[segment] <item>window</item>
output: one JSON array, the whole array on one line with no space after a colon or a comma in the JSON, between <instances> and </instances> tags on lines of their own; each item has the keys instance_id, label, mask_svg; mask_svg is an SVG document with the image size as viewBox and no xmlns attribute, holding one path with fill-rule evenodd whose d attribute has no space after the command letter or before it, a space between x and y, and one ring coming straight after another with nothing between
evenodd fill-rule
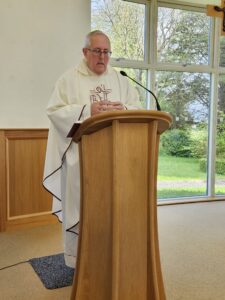
<instances>
[{"instance_id":1,"label":"window","mask_svg":"<svg viewBox=\"0 0 225 300\"><path fill-rule=\"evenodd\" d=\"M145 5L115 0L108 1L102 0L92 0L92 29L101 29L110 37L112 49L113 50L112 57L118 60L125 60L123 59L132 60L143 61L145 53L144 52L144 39L145 17Z\"/></svg>"},{"instance_id":2,"label":"window","mask_svg":"<svg viewBox=\"0 0 225 300\"><path fill-rule=\"evenodd\" d=\"M159 7L158 12L157 35L157 54L159 62L168 63L178 63L183 65L194 64L209 64L209 41L210 19L203 13L171 8Z\"/></svg>"},{"instance_id":3,"label":"window","mask_svg":"<svg viewBox=\"0 0 225 300\"><path fill-rule=\"evenodd\" d=\"M158 179L158 198L171 198L197 196L205 196L207 193L207 168L204 166L207 165L208 135L209 99L209 94L210 78L209 74L201 73L173 72L161 71L157 73L158 96L161 102L162 110L169 112L173 117L173 123L171 128L161 136ZM202 166L202 161L206 164Z\"/></svg>"},{"instance_id":4,"label":"window","mask_svg":"<svg viewBox=\"0 0 225 300\"><path fill-rule=\"evenodd\" d=\"M145 38L144 34L145 30L145 22L146 8L144 4L140 4L122 1L120 0L92 0L91 4L92 6L92 17L91 22L92 30L99 29L104 31L109 37L111 41L112 53L112 58L120 68L117 70L123 70L131 77L145 86L147 82L147 74L146 70L136 68L131 64L129 68L123 67L123 62L127 62L144 61L146 55L145 52ZM131 81L132 84L135 85L139 93L143 107L146 107L146 91Z\"/></svg>"},{"instance_id":5,"label":"window","mask_svg":"<svg viewBox=\"0 0 225 300\"><path fill-rule=\"evenodd\" d=\"M128 76L134 79L138 82L144 86L148 85L147 84L147 70L130 68L115 68L119 71L122 70L126 72ZM131 80L131 84L133 84L136 88L139 94L140 100L142 104L143 108L147 107L146 106L146 99L147 97L145 89L144 89L137 84L136 84L132 81Z\"/></svg>"},{"instance_id":6,"label":"window","mask_svg":"<svg viewBox=\"0 0 225 300\"><path fill-rule=\"evenodd\" d=\"M202 198L217 198L225 195L225 138L225 58L224 54L225 38L220 38L214 34L219 31L212 18L207 17L205 7L195 5L175 4L171 1L119 0L92 0L92 29L99 29L105 31L111 39L113 52L111 63L116 68L125 70L130 76L152 90L158 97L162 110L169 112L173 117L173 123L171 128L161 136L159 156L158 181L158 198L162 200L174 198L178 199L187 198L197 199ZM156 107L154 99L141 88L137 86L143 106L148 109ZM216 50L220 48L220 53Z\"/></svg>"}]
</instances>

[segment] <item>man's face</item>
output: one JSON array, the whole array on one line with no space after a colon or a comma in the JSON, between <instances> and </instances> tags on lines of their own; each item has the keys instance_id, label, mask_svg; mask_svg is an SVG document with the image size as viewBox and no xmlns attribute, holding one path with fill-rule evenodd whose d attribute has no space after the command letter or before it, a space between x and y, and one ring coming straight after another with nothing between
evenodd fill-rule
<instances>
[{"instance_id":1,"label":"man's face","mask_svg":"<svg viewBox=\"0 0 225 300\"><path fill-rule=\"evenodd\" d=\"M90 70L98 75L99 75L103 74L106 70L109 60L109 55L105 54L101 52L97 54L98 53L91 51L94 50L98 49L101 51L105 50L106 52L111 50L110 49L110 43L108 39L103 35L95 35L91 37L91 44L89 48L85 48L83 49L83 53L87 61L87 64Z\"/></svg>"}]
</instances>

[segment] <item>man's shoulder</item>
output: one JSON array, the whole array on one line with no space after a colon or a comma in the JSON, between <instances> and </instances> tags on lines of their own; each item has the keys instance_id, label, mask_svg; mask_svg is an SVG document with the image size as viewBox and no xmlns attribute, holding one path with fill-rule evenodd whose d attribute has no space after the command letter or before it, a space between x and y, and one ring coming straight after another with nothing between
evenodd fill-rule
<instances>
[{"instance_id":1,"label":"man's shoulder","mask_svg":"<svg viewBox=\"0 0 225 300\"><path fill-rule=\"evenodd\" d=\"M71 67L64 71L60 77L59 78L59 79L68 78L75 76L75 75L77 71L76 67L74 66L72 67Z\"/></svg>"},{"instance_id":2,"label":"man's shoulder","mask_svg":"<svg viewBox=\"0 0 225 300\"><path fill-rule=\"evenodd\" d=\"M64 86L66 84L70 83L71 81L73 82L76 76L77 71L75 66L73 67L71 67L64 71L58 79L57 78L56 85L62 86L60 85Z\"/></svg>"}]
</instances>

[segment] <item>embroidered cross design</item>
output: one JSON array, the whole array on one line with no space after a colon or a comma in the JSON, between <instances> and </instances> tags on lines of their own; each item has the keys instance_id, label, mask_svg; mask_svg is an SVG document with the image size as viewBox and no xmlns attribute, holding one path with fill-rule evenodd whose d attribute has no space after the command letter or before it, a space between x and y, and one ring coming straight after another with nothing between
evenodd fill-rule
<instances>
[{"instance_id":1,"label":"embroidered cross design","mask_svg":"<svg viewBox=\"0 0 225 300\"><path fill-rule=\"evenodd\" d=\"M108 94L110 94L112 90L111 89L107 89L106 90L105 85L100 85L95 88L95 90L90 90L90 101L92 102L99 101L108 100Z\"/></svg>"}]
</instances>

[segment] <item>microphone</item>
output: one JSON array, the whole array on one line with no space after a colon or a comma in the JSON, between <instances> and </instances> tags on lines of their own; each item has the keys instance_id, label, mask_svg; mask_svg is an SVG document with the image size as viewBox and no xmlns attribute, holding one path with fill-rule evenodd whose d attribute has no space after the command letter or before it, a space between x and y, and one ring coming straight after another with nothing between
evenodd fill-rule
<instances>
[{"instance_id":1,"label":"microphone","mask_svg":"<svg viewBox=\"0 0 225 300\"><path fill-rule=\"evenodd\" d=\"M135 80L129 76L128 76L126 72L121 70L120 73L122 76L126 76L127 77L133 81L137 84L139 85L146 90L155 98L157 110L160 111L161 111L161 107L160 106L157 98L154 93Z\"/></svg>"}]
</instances>

